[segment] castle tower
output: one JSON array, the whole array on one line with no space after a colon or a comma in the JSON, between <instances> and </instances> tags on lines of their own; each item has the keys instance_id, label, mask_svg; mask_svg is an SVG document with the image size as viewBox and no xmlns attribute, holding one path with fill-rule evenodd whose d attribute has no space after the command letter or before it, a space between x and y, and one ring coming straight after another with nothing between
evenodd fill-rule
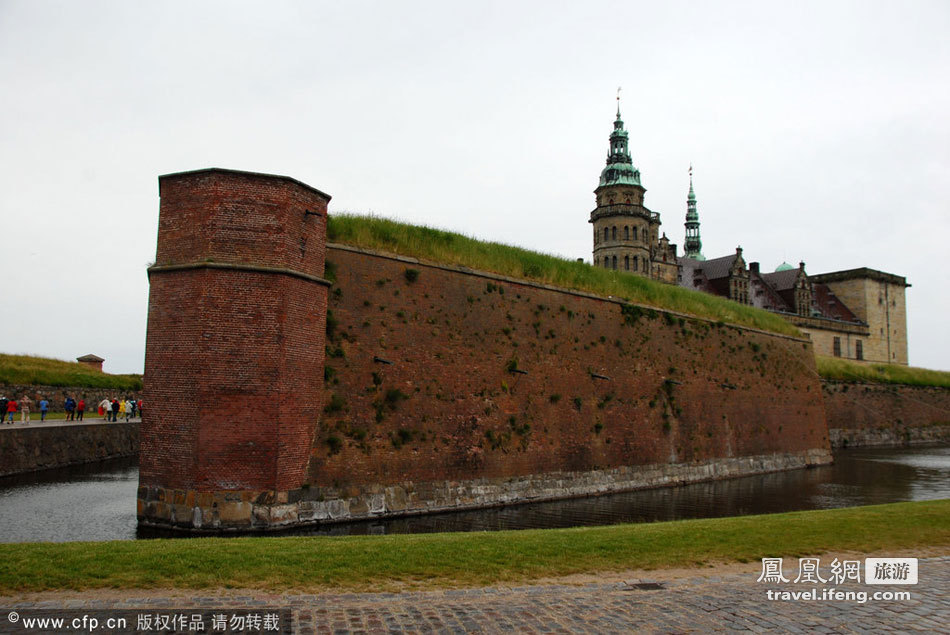
<instances>
[{"instance_id":1,"label":"castle tower","mask_svg":"<svg viewBox=\"0 0 950 635\"><path fill-rule=\"evenodd\" d=\"M794 286L794 298L796 311L798 315L807 317L811 315L811 311L812 293L810 281L805 271L805 263L801 260Z\"/></svg>"},{"instance_id":2,"label":"castle tower","mask_svg":"<svg viewBox=\"0 0 950 635\"><path fill-rule=\"evenodd\" d=\"M728 278L729 298L741 304L751 305L752 301L750 293L750 283L751 277L742 254L743 251L740 245L736 249L735 259L729 269Z\"/></svg>"},{"instance_id":3,"label":"castle tower","mask_svg":"<svg viewBox=\"0 0 950 635\"><path fill-rule=\"evenodd\" d=\"M684 256L695 260L704 261L705 259L701 252L702 246L700 235L700 224L697 209L697 202L693 187L692 170L692 166L690 165L689 173L690 181L690 186L687 201L687 210L685 226Z\"/></svg>"},{"instance_id":4,"label":"castle tower","mask_svg":"<svg viewBox=\"0 0 950 635\"><path fill-rule=\"evenodd\" d=\"M189 529L223 529L278 525L288 520L279 517L288 492L304 484L314 428L322 410L324 350L328 282L324 278L328 195L288 177L211 168L159 177L160 207L156 260L148 270L150 284L137 516L141 524Z\"/></svg>"},{"instance_id":5,"label":"castle tower","mask_svg":"<svg viewBox=\"0 0 950 635\"><path fill-rule=\"evenodd\" d=\"M609 149L605 167L601 173L599 184L595 191L597 206L590 214L589 222L593 224L593 265L598 267L652 277L652 256L658 242L659 214L652 212L643 206L645 189L640 182L640 172L634 167L628 147L628 134L621 119L618 96L617 114L609 140Z\"/></svg>"}]
</instances>

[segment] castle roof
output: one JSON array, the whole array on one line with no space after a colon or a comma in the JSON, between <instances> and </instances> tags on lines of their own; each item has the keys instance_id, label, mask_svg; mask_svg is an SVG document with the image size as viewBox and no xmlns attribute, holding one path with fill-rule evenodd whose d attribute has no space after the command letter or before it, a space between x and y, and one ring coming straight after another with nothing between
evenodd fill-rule
<instances>
[{"instance_id":1,"label":"castle roof","mask_svg":"<svg viewBox=\"0 0 950 635\"><path fill-rule=\"evenodd\" d=\"M898 275L871 269L867 267L819 274L810 277L813 281L824 282L831 282L856 279L862 279L867 278L891 284L900 285L906 287L912 286L906 282L906 278Z\"/></svg>"},{"instance_id":2,"label":"castle roof","mask_svg":"<svg viewBox=\"0 0 950 635\"><path fill-rule=\"evenodd\" d=\"M621 119L618 101L618 109L613 131L610 136L610 147L605 167L601 173L599 187L618 185L630 185L642 187L640 180L640 173L633 165L631 156L628 149L628 134Z\"/></svg>"},{"instance_id":3,"label":"castle roof","mask_svg":"<svg viewBox=\"0 0 950 635\"><path fill-rule=\"evenodd\" d=\"M732 254L722 257L704 260L699 260L694 258L682 257L678 260L680 264L684 269L689 268L701 271L704 278L711 280L727 277L734 261L735 263L736 254Z\"/></svg>"},{"instance_id":4,"label":"castle roof","mask_svg":"<svg viewBox=\"0 0 950 635\"><path fill-rule=\"evenodd\" d=\"M782 291L794 288L796 281L798 277L799 269L790 267L771 273L760 274L761 278L766 281L778 291Z\"/></svg>"}]
</instances>

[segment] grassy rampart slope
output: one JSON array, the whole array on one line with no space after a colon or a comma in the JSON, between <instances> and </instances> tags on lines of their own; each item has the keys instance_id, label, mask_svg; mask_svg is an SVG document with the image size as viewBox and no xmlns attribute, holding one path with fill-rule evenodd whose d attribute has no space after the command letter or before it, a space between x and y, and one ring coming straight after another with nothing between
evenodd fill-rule
<instances>
[{"instance_id":1,"label":"grassy rampart slope","mask_svg":"<svg viewBox=\"0 0 950 635\"><path fill-rule=\"evenodd\" d=\"M353 246L407 256L433 262L460 266L621 299L658 308L788 335L801 335L795 327L777 315L718 297L651 280L638 276L596 268L586 264L499 243L481 241L455 233L368 216L334 214L329 217L328 240Z\"/></svg>"},{"instance_id":2,"label":"grassy rampart slope","mask_svg":"<svg viewBox=\"0 0 950 635\"><path fill-rule=\"evenodd\" d=\"M32 385L101 388L114 388L118 390L142 390L142 380L140 375L114 375L101 372L79 363L33 356L4 354L0 353L0 384L11 385Z\"/></svg>"},{"instance_id":3,"label":"grassy rampart slope","mask_svg":"<svg viewBox=\"0 0 950 635\"><path fill-rule=\"evenodd\" d=\"M834 357L816 356L817 365L819 373L823 379L842 381L894 384L917 386L930 386L946 388L950 388L950 372L940 371L914 367L888 364L865 364Z\"/></svg>"},{"instance_id":4,"label":"grassy rampart slope","mask_svg":"<svg viewBox=\"0 0 950 635\"><path fill-rule=\"evenodd\" d=\"M944 500L768 515L566 529L347 537L216 538L70 543L0 544L0 594L56 589L135 588L253 588L277 590L380 590L413 587L457 587L508 584L580 573L700 566L712 562L754 562L764 557L792 557L846 551L867 553L950 546L950 500Z\"/></svg>"}]
</instances>

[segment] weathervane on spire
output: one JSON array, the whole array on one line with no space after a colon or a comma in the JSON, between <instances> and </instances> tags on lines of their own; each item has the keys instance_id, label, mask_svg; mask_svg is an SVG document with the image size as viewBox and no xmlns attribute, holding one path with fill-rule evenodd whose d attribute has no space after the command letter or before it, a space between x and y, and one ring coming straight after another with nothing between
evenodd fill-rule
<instances>
[{"instance_id":1,"label":"weathervane on spire","mask_svg":"<svg viewBox=\"0 0 950 635\"><path fill-rule=\"evenodd\" d=\"M616 98L617 102L617 116L619 119L620 115L620 97L621 87L618 86L617 90L617 94Z\"/></svg>"}]
</instances>

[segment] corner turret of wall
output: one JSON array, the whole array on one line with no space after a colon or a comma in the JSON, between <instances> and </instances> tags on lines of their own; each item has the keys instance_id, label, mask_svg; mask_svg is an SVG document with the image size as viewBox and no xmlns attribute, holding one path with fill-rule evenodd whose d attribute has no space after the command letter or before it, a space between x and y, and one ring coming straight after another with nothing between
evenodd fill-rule
<instances>
[{"instance_id":1,"label":"corner turret of wall","mask_svg":"<svg viewBox=\"0 0 950 635\"><path fill-rule=\"evenodd\" d=\"M205 511L196 503L205 492L229 492L238 501L252 492L295 489L303 483L315 424L322 409L322 377L328 283L322 278L325 264L327 195L288 177L215 169L160 176L161 201L156 262L149 270L150 289L144 384L145 415L141 430L141 459L138 513L140 522L159 525L192 524L213 512L213 501ZM190 502L196 510L185 517L174 511L177 499Z\"/></svg>"}]
</instances>

